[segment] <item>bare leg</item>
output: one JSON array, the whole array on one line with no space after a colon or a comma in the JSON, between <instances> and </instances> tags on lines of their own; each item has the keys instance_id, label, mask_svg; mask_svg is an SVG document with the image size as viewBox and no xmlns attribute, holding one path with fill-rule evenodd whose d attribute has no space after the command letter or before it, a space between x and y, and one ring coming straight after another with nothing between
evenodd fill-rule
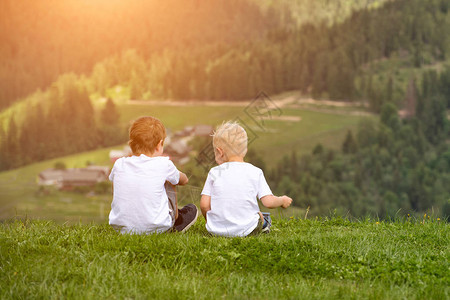
<instances>
[{"instance_id":1,"label":"bare leg","mask_svg":"<svg viewBox=\"0 0 450 300\"><path fill-rule=\"evenodd\" d=\"M166 193L168 197L169 201L169 207L173 212L174 222L178 217L178 209L177 200L176 187L169 182L166 181L165 186Z\"/></svg>"},{"instance_id":2,"label":"bare leg","mask_svg":"<svg viewBox=\"0 0 450 300\"><path fill-rule=\"evenodd\" d=\"M264 223L264 217L262 213L260 212L258 212L263 223Z\"/></svg>"}]
</instances>

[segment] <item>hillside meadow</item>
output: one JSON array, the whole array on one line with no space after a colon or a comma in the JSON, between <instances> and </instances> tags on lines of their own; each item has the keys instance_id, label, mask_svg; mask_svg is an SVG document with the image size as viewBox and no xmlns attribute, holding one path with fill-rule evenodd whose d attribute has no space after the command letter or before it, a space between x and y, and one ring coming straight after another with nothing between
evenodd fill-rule
<instances>
[{"instance_id":1,"label":"hillside meadow","mask_svg":"<svg viewBox=\"0 0 450 300\"><path fill-rule=\"evenodd\" d=\"M139 116L148 115L157 117L164 123L166 127L174 131L182 129L186 126L198 124L206 124L216 126L227 120L238 120L248 132L250 146L272 167L284 155L290 154L295 150L299 155L309 153L319 143L332 149L339 149L347 131L351 129L355 129L362 118L375 118L375 115L369 116L356 103L352 106L343 108L337 107L323 108L321 103L312 105L307 108L296 104L301 102L301 97L297 94L288 98L282 94L281 99L291 98L292 102L285 106L281 106L267 119L261 120L246 113L246 108L252 105L251 101L225 106L212 106L205 104L171 106L167 105L131 104L117 105L121 115L121 124L126 127L134 119ZM290 117L297 118L292 121L288 119Z\"/></svg>"},{"instance_id":2,"label":"hillside meadow","mask_svg":"<svg viewBox=\"0 0 450 300\"><path fill-rule=\"evenodd\" d=\"M250 146L266 163L268 168L274 166L283 156L295 151L299 154L309 153L317 143L321 143L325 146L335 149L339 149L347 130L356 128L361 118L373 118L372 116L348 114L347 109L334 108L334 113L328 107L325 113L320 111L323 107L314 107L300 108L294 103L285 107L281 108L281 116L297 117L297 121L273 120L265 120L263 129L254 122L245 112L245 103L238 106L208 106L199 104L182 106L120 103L117 107L121 113L121 124L125 129L131 120L143 115L151 115L161 119L167 128L173 131L181 130L186 126L200 124L209 124L215 126L226 120L232 120L237 119L246 124L248 129L254 133ZM0 219L16 216L23 218L38 218L55 220L59 222L75 222L104 221L109 213L111 198L110 194L87 197L85 194L54 191L48 194L41 193L37 184L37 176L41 171L54 166L56 162L63 162L68 168L77 167L84 167L88 163L113 166L109 160L109 150L114 149L121 149L124 145L86 152L36 163L20 168L0 173ZM199 201L199 190L201 186L186 187L190 192L197 193L198 197L193 196L185 201L192 202ZM195 156L188 165L196 168ZM179 166L182 171L187 166Z\"/></svg>"},{"instance_id":3,"label":"hillside meadow","mask_svg":"<svg viewBox=\"0 0 450 300\"><path fill-rule=\"evenodd\" d=\"M420 219L405 218L401 220L385 221L366 219L352 221L338 217L313 219L285 218L274 218L271 234L242 238L209 237L202 218L185 234L136 235L119 235L106 224L58 225L50 221L8 221L0 224L0 299L46 298L89 299L124 299L303 299L448 299L450 290L449 255L449 224L425 215Z\"/></svg>"}]
</instances>

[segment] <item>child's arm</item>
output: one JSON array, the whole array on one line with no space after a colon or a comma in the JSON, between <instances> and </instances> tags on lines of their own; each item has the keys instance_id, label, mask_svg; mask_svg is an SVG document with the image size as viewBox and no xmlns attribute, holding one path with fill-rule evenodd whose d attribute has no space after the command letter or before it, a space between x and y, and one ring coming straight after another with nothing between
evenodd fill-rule
<instances>
[{"instance_id":1,"label":"child's arm","mask_svg":"<svg viewBox=\"0 0 450 300\"><path fill-rule=\"evenodd\" d=\"M188 177L184 173L180 171L180 174L179 181L178 185L186 185L188 182Z\"/></svg>"},{"instance_id":2,"label":"child's arm","mask_svg":"<svg viewBox=\"0 0 450 300\"><path fill-rule=\"evenodd\" d=\"M290 206L292 202L291 198L285 195L280 197L272 195L266 195L260 199L263 205L268 208L270 209L279 207L286 208Z\"/></svg>"},{"instance_id":3,"label":"child's arm","mask_svg":"<svg viewBox=\"0 0 450 300\"><path fill-rule=\"evenodd\" d=\"M211 210L211 196L206 195L202 195L201 198L200 203L200 207L203 215L206 221L207 221L207 211Z\"/></svg>"}]
</instances>

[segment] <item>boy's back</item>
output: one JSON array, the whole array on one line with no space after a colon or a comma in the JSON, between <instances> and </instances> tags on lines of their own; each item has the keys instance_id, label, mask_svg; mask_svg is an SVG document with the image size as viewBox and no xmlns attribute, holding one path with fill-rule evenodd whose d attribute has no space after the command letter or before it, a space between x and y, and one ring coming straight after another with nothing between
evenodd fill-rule
<instances>
[{"instance_id":1,"label":"boy's back","mask_svg":"<svg viewBox=\"0 0 450 300\"><path fill-rule=\"evenodd\" d=\"M207 212L207 222L206 227L209 232L219 235L232 236L245 236L249 234L254 230L258 223L259 217L259 208L256 197L261 198L272 193L264 177L262 170L246 162L226 162L210 170L202 194L211 196L211 210Z\"/></svg>"},{"instance_id":2,"label":"boy's back","mask_svg":"<svg viewBox=\"0 0 450 300\"><path fill-rule=\"evenodd\" d=\"M213 234L227 236L242 236L270 231L270 221L263 216L259 209L257 197L266 208L287 207L292 203L292 198L285 196L278 197L273 195L264 177L262 170L244 161L244 157L247 152L248 138L244 128L234 122L226 122L217 128L213 136L213 144L215 160L218 166L210 170L201 196L200 205L202 213L206 220L206 229Z\"/></svg>"},{"instance_id":3,"label":"boy's back","mask_svg":"<svg viewBox=\"0 0 450 300\"><path fill-rule=\"evenodd\" d=\"M169 208L167 195L165 191L164 186L166 180L175 185L179 182L179 172L171 161L166 157L149 157L145 155L141 155L122 158L116 161L110 175L110 180L113 181L114 197L110 214L110 224L114 227L118 228L122 232L138 233L161 232L169 230L172 226L173 221L169 213Z\"/></svg>"},{"instance_id":4,"label":"boy's back","mask_svg":"<svg viewBox=\"0 0 450 300\"><path fill-rule=\"evenodd\" d=\"M159 120L153 117L147 116L136 119L129 130L129 145L133 153L131 157L122 158L116 161L110 175L110 179L113 183L113 199L108 223L116 230L122 233L157 233L169 231L182 232L187 231L197 219L198 211L194 204L189 204L178 210L176 195L173 185L185 185L189 181L186 175L178 170L168 157L163 157L166 134L164 126Z\"/></svg>"}]
</instances>

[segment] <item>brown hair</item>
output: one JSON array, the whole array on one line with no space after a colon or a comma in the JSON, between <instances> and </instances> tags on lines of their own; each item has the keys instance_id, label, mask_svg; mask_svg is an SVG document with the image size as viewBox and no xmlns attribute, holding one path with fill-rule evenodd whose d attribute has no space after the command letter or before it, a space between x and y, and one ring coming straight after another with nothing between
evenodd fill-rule
<instances>
[{"instance_id":1,"label":"brown hair","mask_svg":"<svg viewBox=\"0 0 450 300\"><path fill-rule=\"evenodd\" d=\"M161 121L156 118L147 116L145 117L141 117L134 121L129 131L129 141L128 143L134 155L138 155L146 153L153 153L157 146L160 141L165 139L166 135L165 128Z\"/></svg>"}]
</instances>

